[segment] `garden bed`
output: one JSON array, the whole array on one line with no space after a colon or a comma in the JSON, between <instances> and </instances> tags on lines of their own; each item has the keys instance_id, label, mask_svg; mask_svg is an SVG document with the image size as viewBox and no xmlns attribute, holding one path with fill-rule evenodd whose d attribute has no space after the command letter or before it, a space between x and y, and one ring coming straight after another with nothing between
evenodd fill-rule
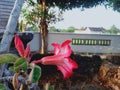
<instances>
[{"instance_id":1,"label":"garden bed","mask_svg":"<svg viewBox=\"0 0 120 90\"><path fill-rule=\"evenodd\" d=\"M120 90L120 67L119 69L120 61L120 56L109 56L104 60L103 61L99 55L86 56L82 56L78 54L72 54L71 57L74 60L79 64L78 69L74 70L74 74L68 79L64 79L61 73L57 70L56 66L48 66L40 65L42 68L42 77L40 79L39 84L42 90L43 90L44 86L47 85L45 86L49 85L49 84L54 86L55 88L55 90ZM31 60L38 59L42 58L43 57L47 55L34 54ZM48 54L51 55L53 54Z\"/></svg>"}]
</instances>

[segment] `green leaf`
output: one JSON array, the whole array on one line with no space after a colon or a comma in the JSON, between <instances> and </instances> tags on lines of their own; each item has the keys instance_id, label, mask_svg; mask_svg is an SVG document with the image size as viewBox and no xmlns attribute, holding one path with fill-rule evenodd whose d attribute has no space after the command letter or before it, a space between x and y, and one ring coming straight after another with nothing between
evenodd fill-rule
<instances>
[{"instance_id":1,"label":"green leaf","mask_svg":"<svg viewBox=\"0 0 120 90\"><path fill-rule=\"evenodd\" d=\"M0 90L6 90L5 86L2 84L0 84Z\"/></svg>"},{"instance_id":2,"label":"green leaf","mask_svg":"<svg viewBox=\"0 0 120 90\"><path fill-rule=\"evenodd\" d=\"M30 81L33 83L39 82L38 81L41 75L41 68L39 66L35 65L34 65L29 77Z\"/></svg>"},{"instance_id":3,"label":"green leaf","mask_svg":"<svg viewBox=\"0 0 120 90\"><path fill-rule=\"evenodd\" d=\"M12 66L10 66L9 69L10 71L14 71L14 67Z\"/></svg>"},{"instance_id":4,"label":"green leaf","mask_svg":"<svg viewBox=\"0 0 120 90\"><path fill-rule=\"evenodd\" d=\"M14 64L14 70L17 74L18 73L22 70L25 71L27 71L27 60L24 58L21 58L17 59L17 60Z\"/></svg>"},{"instance_id":5,"label":"green leaf","mask_svg":"<svg viewBox=\"0 0 120 90\"><path fill-rule=\"evenodd\" d=\"M1 54L0 57L0 64L8 63L12 63L16 61L18 58L19 57L14 54Z\"/></svg>"},{"instance_id":6,"label":"green leaf","mask_svg":"<svg viewBox=\"0 0 120 90\"><path fill-rule=\"evenodd\" d=\"M50 85L48 89L49 90L54 90L54 85Z\"/></svg>"}]
</instances>

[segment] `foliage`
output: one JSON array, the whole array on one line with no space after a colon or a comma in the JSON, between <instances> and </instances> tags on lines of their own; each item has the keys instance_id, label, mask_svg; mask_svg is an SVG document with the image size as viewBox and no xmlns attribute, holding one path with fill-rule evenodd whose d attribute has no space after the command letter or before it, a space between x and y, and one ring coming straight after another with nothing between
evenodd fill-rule
<instances>
[{"instance_id":1,"label":"foliage","mask_svg":"<svg viewBox=\"0 0 120 90\"><path fill-rule=\"evenodd\" d=\"M18 89L16 88L24 86L23 85L23 84L28 86L28 89L30 84L31 86L31 83L37 83L41 75L41 68L39 66L35 65L34 64L34 68L31 64L28 64L27 60L24 58L19 58L13 63L14 71L14 75L12 81L12 82L14 89ZM23 83L19 82L21 80L17 79L19 78L22 77L22 79L23 79L25 83L21 84ZM28 73L27 73L29 68L30 69L31 69L30 75ZM27 79L30 79L29 80L29 83L25 82L28 81ZM25 89L21 89L19 90L23 90ZM29 78L26 77L28 77L28 74L29 76ZM8 63L7 60L6 63ZM4 90L3 88L2 90Z\"/></svg>"},{"instance_id":2,"label":"foliage","mask_svg":"<svg viewBox=\"0 0 120 90\"><path fill-rule=\"evenodd\" d=\"M40 6L38 3L35 3L31 5L31 3L30 2L26 2L25 5L22 10L22 15L21 16L25 21L28 28L32 28L29 30L34 30L35 32L35 30L39 31L39 26L41 19L41 18L44 14L44 12L42 10L41 4ZM62 11L60 10L59 9L57 13L53 8L46 8L47 13L46 11L44 18L45 16L47 24L51 23L55 23L55 22L63 20L62 15ZM26 5L27 3L27 7Z\"/></svg>"},{"instance_id":3,"label":"foliage","mask_svg":"<svg viewBox=\"0 0 120 90\"><path fill-rule=\"evenodd\" d=\"M15 44L15 46L18 51L19 55L20 53L20 57L18 56L15 55L17 54L1 54L0 56L0 60L1 60L0 64L8 63L12 63L13 64L13 69L14 75L12 81L13 86L15 90L18 90L19 87L19 90L25 90L24 86L27 85L28 87L26 88L30 88L30 85L33 83L37 83L41 75L41 68L38 66L34 64L34 65L29 62L30 56L30 48L28 45L25 49L23 44L22 42L18 36L16 34L15 36L15 40L14 38ZM29 72L28 74L28 70L32 70ZM19 82L23 80L25 82ZM1 84L1 88L3 87ZM29 83L26 82L29 81ZM11 68L12 70L12 67L10 67ZM21 78L22 80L19 79ZM4 90L6 89L1 89Z\"/></svg>"},{"instance_id":4,"label":"foliage","mask_svg":"<svg viewBox=\"0 0 120 90\"><path fill-rule=\"evenodd\" d=\"M73 8L83 8L81 9L86 8L90 8L94 6L96 6L100 4L104 4L109 1L111 0L63 0L65 1L61 0L45 0L46 2L46 6L51 7L57 7L63 10L67 10L65 9L69 10ZM25 0L28 2L32 5L36 4L35 3L35 0ZM41 4L42 2L42 0L37 0L38 4Z\"/></svg>"},{"instance_id":5,"label":"foliage","mask_svg":"<svg viewBox=\"0 0 120 90\"><path fill-rule=\"evenodd\" d=\"M0 84L0 90L6 90L4 85L2 84Z\"/></svg>"},{"instance_id":6,"label":"foliage","mask_svg":"<svg viewBox=\"0 0 120 90\"><path fill-rule=\"evenodd\" d=\"M76 28L72 26L67 28L68 29L57 29L56 27L52 26L50 28L49 26L49 31L52 32L73 32L77 29Z\"/></svg>"},{"instance_id":7,"label":"foliage","mask_svg":"<svg viewBox=\"0 0 120 90\"><path fill-rule=\"evenodd\" d=\"M62 29L59 31L64 32L73 32L77 29L76 28L71 26L71 27L66 28L68 29Z\"/></svg>"},{"instance_id":8,"label":"foliage","mask_svg":"<svg viewBox=\"0 0 120 90\"><path fill-rule=\"evenodd\" d=\"M32 67L34 67L31 72L30 75L30 81L33 83L37 82L39 79L41 75L41 68L39 66L32 64Z\"/></svg>"},{"instance_id":9,"label":"foliage","mask_svg":"<svg viewBox=\"0 0 120 90\"><path fill-rule=\"evenodd\" d=\"M68 30L68 32L73 32L77 29L74 27L69 27Z\"/></svg>"},{"instance_id":10,"label":"foliage","mask_svg":"<svg viewBox=\"0 0 120 90\"><path fill-rule=\"evenodd\" d=\"M85 8L90 8L96 6L100 4L103 4L109 1L110 0L88 0L90 1L86 0L67 0L63 1L59 0L46 0L45 1L46 5L46 11L45 13L43 12L41 4L43 3L41 2L45 0L43 0L25 0L25 2L24 6L22 10L22 17L24 18L27 25L27 27L31 28L33 30L38 30L39 32L39 26L41 19L41 18L44 14L44 18L46 18L47 24L52 23L57 23L55 22L63 20L62 15L63 11L72 9L73 8L81 8L82 11ZM55 8L58 7L57 9ZM63 31L64 33L64 30Z\"/></svg>"},{"instance_id":11,"label":"foliage","mask_svg":"<svg viewBox=\"0 0 120 90\"><path fill-rule=\"evenodd\" d=\"M116 34L120 32L118 28L114 25L112 26L111 27L111 28L105 32L112 34Z\"/></svg>"},{"instance_id":12,"label":"foliage","mask_svg":"<svg viewBox=\"0 0 120 90\"><path fill-rule=\"evenodd\" d=\"M11 63L15 62L16 60L17 58L18 60L18 56L17 56L13 54L9 54L11 53L7 54L1 54L0 57L0 64Z\"/></svg>"},{"instance_id":13,"label":"foliage","mask_svg":"<svg viewBox=\"0 0 120 90\"><path fill-rule=\"evenodd\" d=\"M52 84L51 87L50 85L48 90L54 90L54 86Z\"/></svg>"},{"instance_id":14,"label":"foliage","mask_svg":"<svg viewBox=\"0 0 120 90\"><path fill-rule=\"evenodd\" d=\"M60 32L56 27L52 26L48 28L49 32Z\"/></svg>"},{"instance_id":15,"label":"foliage","mask_svg":"<svg viewBox=\"0 0 120 90\"><path fill-rule=\"evenodd\" d=\"M21 20L20 24L19 22L18 30L19 32L23 32L25 30L25 26L23 20Z\"/></svg>"},{"instance_id":16,"label":"foliage","mask_svg":"<svg viewBox=\"0 0 120 90\"><path fill-rule=\"evenodd\" d=\"M120 12L120 0L111 0L109 1L107 6L114 8L112 9L114 10Z\"/></svg>"},{"instance_id":17,"label":"foliage","mask_svg":"<svg viewBox=\"0 0 120 90\"><path fill-rule=\"evenodd\" d=\"M27 60L24 58L20 58L16 60L14 64L14 71L17 73L19 73L22 69L25 73L27 70Z\"/></svg>"}]
</instances>

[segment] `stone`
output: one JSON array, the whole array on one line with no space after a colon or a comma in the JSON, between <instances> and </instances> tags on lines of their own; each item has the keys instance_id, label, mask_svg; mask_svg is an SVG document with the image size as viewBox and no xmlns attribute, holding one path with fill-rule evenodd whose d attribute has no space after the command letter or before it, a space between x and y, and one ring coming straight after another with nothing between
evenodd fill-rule
<instances>
[{"instance_id":1,"label":"stone","mask_svg":"<svg viewBox=\"0 0 120 90\"><path fill-rule=\"evenodd\" d=\"M99 80L100 81L102 86L109 87L113 89L114 90L120 90L120 66L118 65L116 65L110 62L106 61L104 61L102 65L101 66L101 67L97 76Z\"/></svg>"}]
</instances>

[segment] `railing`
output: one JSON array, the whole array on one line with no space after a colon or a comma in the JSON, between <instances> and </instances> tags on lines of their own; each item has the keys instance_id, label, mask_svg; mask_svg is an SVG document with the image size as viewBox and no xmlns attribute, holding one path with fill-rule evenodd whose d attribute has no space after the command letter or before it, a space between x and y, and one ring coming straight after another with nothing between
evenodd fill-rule
<instances>
[{"instance_id":1,"label":"railing","mask_svg":"<svg viewBox=\"0 0 120 90\"><path fill-rule=\"evenodd\" d=\"M107 40L103 39L105 40L101 39L83 39L77 38L73 38L72 41L72 45L95 45L106 46L110 46L111 42L111 40L105 39Z\"/></svg>"}]
</instances>

